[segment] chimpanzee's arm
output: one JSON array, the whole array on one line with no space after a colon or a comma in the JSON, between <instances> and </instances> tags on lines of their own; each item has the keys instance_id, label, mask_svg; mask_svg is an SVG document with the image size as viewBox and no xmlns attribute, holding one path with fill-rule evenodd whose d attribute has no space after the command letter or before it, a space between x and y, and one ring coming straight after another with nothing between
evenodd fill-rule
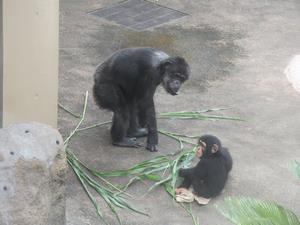
<instances>
[{"instance_id":1,"label":"chimpanzee's arm","mask_svg":"<svg viewBox=\"0 0 300 225\"><path fill-rule=\"evenodd\" d=\"M194 169L195 168L190 168L186 169L181 169L180 168L179 173L178 175L184 178L183 182L182 183L179 187L180 188L184 188L188 189L191 186L193 177Z\"/></svg>"},{"instance_id":2,"label":"chimpanzee's arm","mask_svg":"<svg viewBox=\"0 0 300 225\"><path fill-rule=\"evenodd\" d=\"M194 172L195 168L189 168L185 169L181 169L180 168L179 173L178 175L184 178L187 178L192 179Z\"/></svg>"},{"instance_id":3,"label":"chimpanzee's arm","mask_svg":"<svg viewBox=\"0 0 300 225\"><path fill-rule=\"evenodd\" d=\"M210 165L209 160L205 159L201 159L198 163L194 169L193 176L197 179L202 179L207 175L207 171L211 168Z\"/></svg>"},{"instance_id":4,"label":"chimpanzee's arm","mask_svg":"<svg viewBox=\"0 0 300 225\"><path fill-rule=\"evenodd\" d=\"M179 176L183 177L184 179L183 183L178 187L188 188L186 189L188 189L195 180L199 180L203 179L206 174L207 170L206 166L205 168L206 160L201 160L196 166L192 168L182 169L179 170Z\"/></svg>"},{"instance_id":5,"label":"chimpanzee's arm","mask_svg":"<svg viewBox=\"0 0 300 225\"><path fill-rule=\"evenodd\" d=\"M179 188L186 188L187 189L191 186L192 182L190 179L186 178L185 177L181 185L179 185Z\"/></svg>"},{"instance_id":6,"label":"chimpanzee's arm","mask_svg":"<svg viewBox=\"0 0 300 225\"><path fill-rule=\"evenodd\" d=\"M157 129L156 115L154 103L153 98L152 96L151 99L148 99L148 106L146 110L146 117L148 129L148 136L146 149L147 149L152 152L157 151L158 138Z\"/></svg>"},{"instance_id":7,"label":"chimpanzee's arm","mask_svg":"<svg viewBox=\"0 0 300 225\"><path fill-rule=\"evenodd\" d=\"M180 169L179 172L179 176L186 178L188 178L190 180L196 179L200 179L204 177L206 175L207 169L205 165L206 165L206 160L201 160L195 167L186 169Z\"/></svg>"}]
</instances>

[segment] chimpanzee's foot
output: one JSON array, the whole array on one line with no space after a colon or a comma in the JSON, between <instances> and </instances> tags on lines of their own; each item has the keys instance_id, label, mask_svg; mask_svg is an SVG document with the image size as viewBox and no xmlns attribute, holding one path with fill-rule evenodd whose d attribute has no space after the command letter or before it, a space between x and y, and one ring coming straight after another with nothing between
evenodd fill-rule
<instances>
[{"instance_id":1,"label":"chimpanzee's foot","mask_svg":"<svg viewBox=\"0 0 300 225\"><path fill-rule=\"evenodd\" d=\"M139 128L133 132L128 132L127 136L130 137L144 137L148 135L148 130L145 128Z\"/></svg>"},{"instance_id":2,"label":"chimpanzee's foot","mask_svg":"<svg viewBox=\"0 0 300 225\"><path fill-rule=\"evenodd\" d=\"M151 152L157 152L158 151L157 147L158 146L154 144L150 144L148 143L146 147L147 150Z\"/></svg>"},{"instance_id":3,"label":"chimpanzee's foot","mask_svg":"<svg viewBox=\"0 0 300 225\"><path fill-rule=\"evenodd\" d=\"M142 144L138 143L136 140L136 138L132 138L124 137L122 141L118 142L113 142L113 145L123 147L130 147L137 148L142 146Z\"/></svg>"}]
</instances>

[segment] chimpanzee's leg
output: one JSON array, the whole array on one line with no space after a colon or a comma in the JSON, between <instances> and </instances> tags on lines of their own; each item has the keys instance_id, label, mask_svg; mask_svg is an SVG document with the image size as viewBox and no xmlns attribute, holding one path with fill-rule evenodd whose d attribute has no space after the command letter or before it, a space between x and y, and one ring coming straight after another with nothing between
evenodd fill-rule
<instances>
[{"instance_id":1,"label":"chimpanzee's leg","mask_svg":"<svg viewBox=\"0 0 300 225\"><path fill-rule=\"evenodd\" d=\"M114 145L118 146L127 147L137 147L141 146L136 140L136 138L132 138L126 137L126 133L128 129L129 123L129 112L127 108L121 108L119 109L114 111L113 122L111 129L111 134L112 140Z\"/></svg>"},{"instance_id":2,"label":"chimpanzee's leg","mask_svg":"<svg viewBox=\"0 0 300 225\"><path fill-rule=\"evenodd\" d=\"M213 197L209 188L203 181L204 180L200 180L197 179L193 180L192 184L195 194L198 196L206 198L210 198Z\"/></svg>"},{"instance_id":3,"label":"chimpanzee's leg","mask_svg":"<svg viewBox=\"0 0 300 225\"><path fill-rule=\"evenodd\" d=\"M138 104L138 120L140 127L145 128L147 127L147 105L144 103L142 102Z\"/></svg>"},{"instance_id":4,"label":"chimpanzee's leg","mask_svg":"<svg viewBox=\"0 0 300 225\"><path fill-rule=\"evenodd\" d=\"M129 118L130 116L129 123L129 128L127 134L128 137L140 137L147 136L148 133L146 129L144 128L140 128L138 121L138 113L137 104L135 103L133 103L129 105Z\"/></svg>"},{"instance_id":5,"label":"chimpanzee's leg","mask_svg":"<svg viewBox=\"0 0 300 225\"><path fill-rule=\"evenodd\" d=\"M129 125L129 112L128 105L124 97L123 93L118 86L108 83L102 83L104 84L95 85L93 90L94 92L94 96L95 100L100 107L103 108L112 110L114 114L112 123L111 132L111 136L113 144L118 146L131 147L138 147L139 145L134 138L130 138L126 137L126 133L128 129Z\"/></svg>"}]
</instances>

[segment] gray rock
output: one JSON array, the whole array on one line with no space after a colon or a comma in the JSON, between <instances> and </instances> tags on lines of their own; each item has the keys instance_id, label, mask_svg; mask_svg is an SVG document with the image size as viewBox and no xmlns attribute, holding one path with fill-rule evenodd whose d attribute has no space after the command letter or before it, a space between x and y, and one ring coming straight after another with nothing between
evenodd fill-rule
<instances>
[{"instance_id":1,"label":"gray rock","mask_svg":"<svg viewBox=\"0 0 300 225\"><path fill-rule=\"evenodd\" d=\"M36 123L30 123L28 124L17 124L0 130L0 225L61 225L65 224L65 180L67 168L66 157L61 136L58 131L47 125Z\"/></svg>"}]
</instances>

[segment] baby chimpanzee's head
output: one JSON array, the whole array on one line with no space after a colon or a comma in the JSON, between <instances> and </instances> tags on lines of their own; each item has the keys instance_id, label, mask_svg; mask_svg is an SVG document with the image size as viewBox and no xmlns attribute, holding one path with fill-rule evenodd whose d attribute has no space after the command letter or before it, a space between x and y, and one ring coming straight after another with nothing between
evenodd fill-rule
<instances>
[{"instance_id":1,"label":"baby chimpanzee's head","mask_svg":"<svg viewBox=\"0 0 300 225\"><path fill-rule=\"evenodd\" d=\"M199 146L196 155L198 158L206 157L212 155L216 153L222 148L220 140L215 136L211 135L204 135L200 137L198 142Z\"/></svg>"}]
</instances>

